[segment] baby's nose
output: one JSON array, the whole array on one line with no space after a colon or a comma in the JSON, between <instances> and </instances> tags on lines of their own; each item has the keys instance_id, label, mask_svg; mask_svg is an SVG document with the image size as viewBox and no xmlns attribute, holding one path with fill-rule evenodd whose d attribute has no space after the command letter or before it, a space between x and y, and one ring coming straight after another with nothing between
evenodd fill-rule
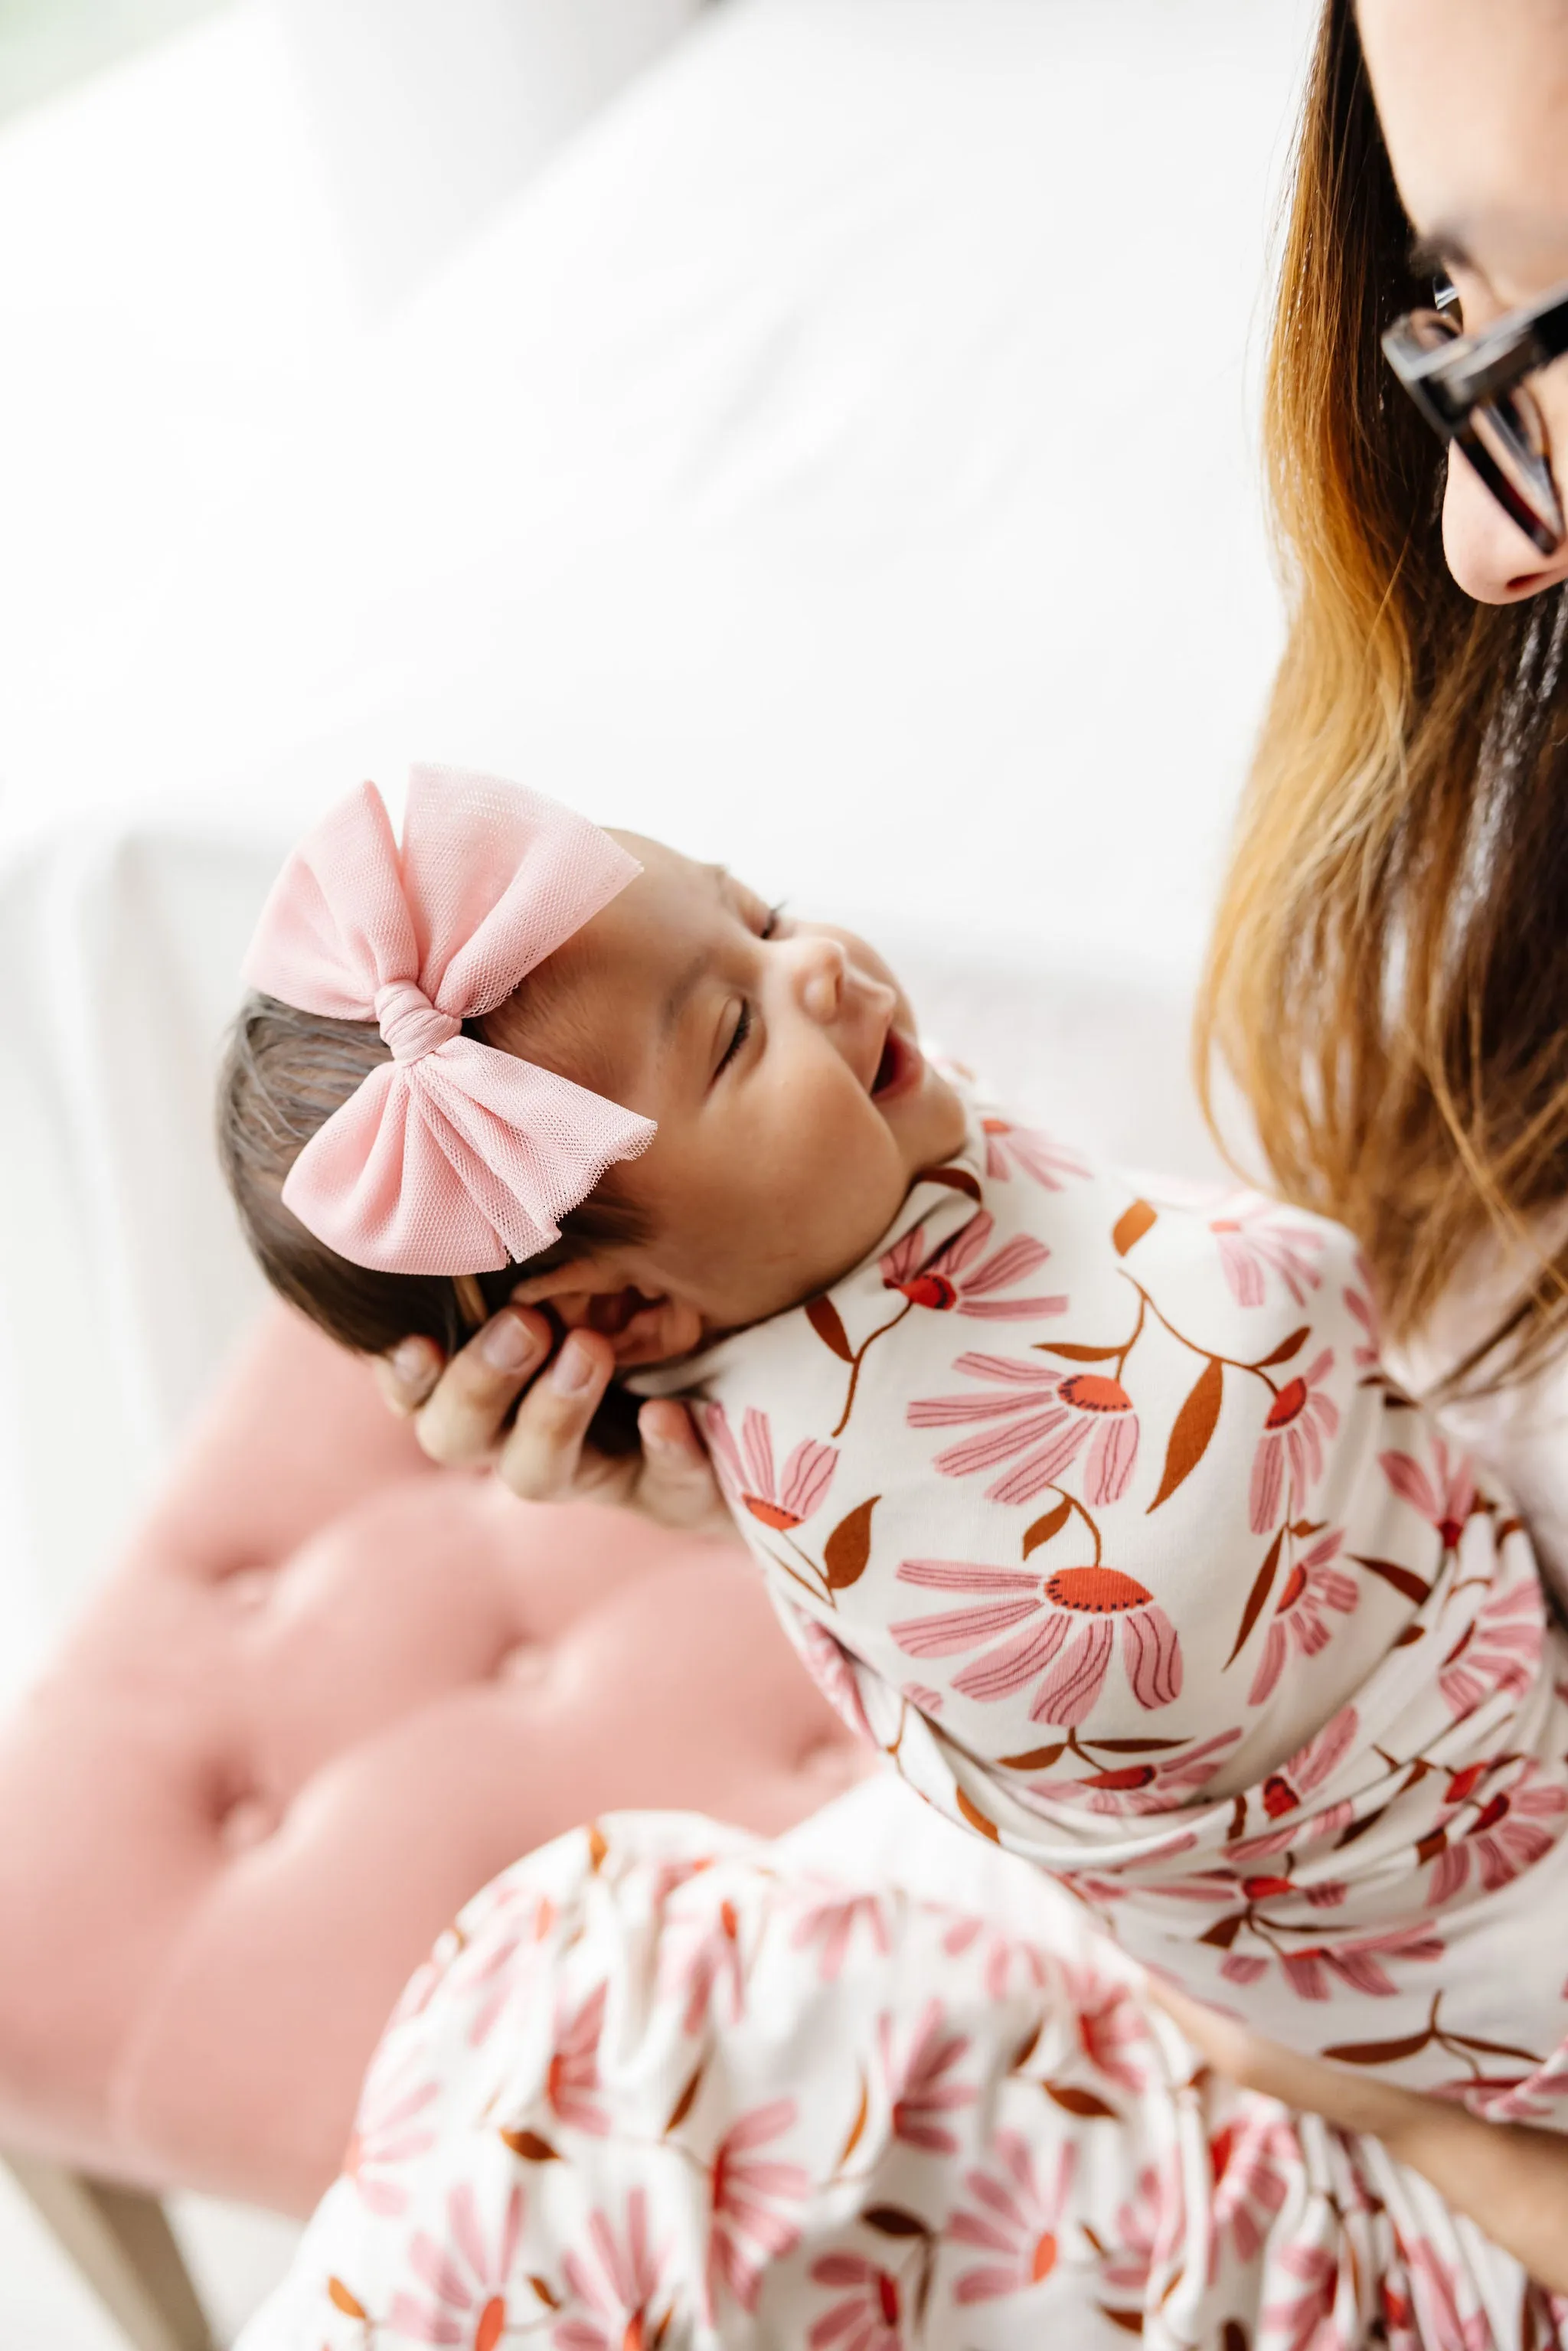
<instances>
[{"instance_id":1,"label":"baby's nose","mask_svg":"<svg viewBox=\"0 0 1568 2351\"><path fill-rule=\"evenodd\" d=\"M846 971L846 955L841 944L833 939L820 938L810 941L803 965L800 989L800 1001L809 1017L824 1027L837 1019L842 1005Z\"/></svg>"}]
</instances>

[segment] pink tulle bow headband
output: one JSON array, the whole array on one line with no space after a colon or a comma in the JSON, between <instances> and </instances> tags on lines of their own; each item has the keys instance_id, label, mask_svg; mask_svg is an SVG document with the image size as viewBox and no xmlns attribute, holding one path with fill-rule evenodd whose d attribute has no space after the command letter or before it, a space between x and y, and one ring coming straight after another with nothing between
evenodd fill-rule
<instances>
[{"instance_id":1,"label":"pink tulle bow headband","mask_svg":"<svg viewBox=\"0 0 1568 2351\"><path fill-rule=\"evenodd\" d=\"M501 1004L526 976L605 906L642 869L601 829L542 795L488 777L431 766L412 769L401 849L379 792L368 782L340 802L297 846L269 895L243 967L246 984L303 1011L378 1024L393 1057L375 1068L304 1147L283 1185L282 1200L305 1227L346 1259L367 1268L413 1274L480 1272L528 1258L559 1237L558 1218L586 1197L612 1163L638 1155L653 1139L654 1124L557 1075L461 1034L462 1023Z\"/></svg>"}]
</instances>

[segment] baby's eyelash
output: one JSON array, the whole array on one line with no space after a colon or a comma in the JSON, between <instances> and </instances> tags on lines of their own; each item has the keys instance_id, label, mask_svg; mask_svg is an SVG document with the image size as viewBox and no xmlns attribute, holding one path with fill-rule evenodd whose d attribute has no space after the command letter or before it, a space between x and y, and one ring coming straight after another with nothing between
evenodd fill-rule
<instances>
[{"instance_id":1,"label":"baby's eyelash","mask_svg":"<svg viewBox=\"0 0 1568 2351\"><path fill-rule=\"evenodd\" d=\"M774 935L788 902L781 901L768 909L765 923L759 935L765 941Z\"/></svg>"},{"instance_id":2,"label":"baby's eyelash","mask_svg":"<svg viewBox=\"0 0 1568 2351\"><path fill-rule=\"evenodd\" d=\"M716 1074L721 1074L742 1049L751 1030L753 1017L750 1003L743 999L738 1018L734 1031L718 1065Z\"/></svg>"}]
</instances>

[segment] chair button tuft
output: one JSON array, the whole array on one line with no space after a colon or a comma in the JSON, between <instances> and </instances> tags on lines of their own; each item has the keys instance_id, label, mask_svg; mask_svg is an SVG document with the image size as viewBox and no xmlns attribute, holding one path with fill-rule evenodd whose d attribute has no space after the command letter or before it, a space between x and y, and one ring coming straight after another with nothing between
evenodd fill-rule
<instances>
[{"instance_id":1,"label":"chair button tuft","mask_svg":"<svg viewBox=\"0 0 1568 2351\"><path fill-rule=\"evenodd\" d=\"M547 1677L550 1668L551 1652L544 1644L524 1640L514 1645L502 1655L497 1668L497 1678L525 1687L538 1685Z\"/></svg>"},{"instance_id":2,"label":"chair button tuft","mask_svg":"<svg viewBox=\"0 0 1568 2351\"><path fill-rule=\"evenodd\" d=\"M279 1824L277 1807L266 1796L253 1792L235 1799L223 1813L218 1823L220 1840L228 1853L235 1855L251 1850L275 1834Z\"/></svg>"}]
</instances>

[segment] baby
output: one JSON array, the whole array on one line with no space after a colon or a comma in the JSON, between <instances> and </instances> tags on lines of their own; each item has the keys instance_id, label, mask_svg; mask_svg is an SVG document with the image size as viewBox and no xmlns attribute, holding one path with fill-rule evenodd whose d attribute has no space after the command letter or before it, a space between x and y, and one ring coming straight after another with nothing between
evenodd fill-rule
<instances>
[{"instance_id":1,"label":"baby","mask_svg":"<svg viewBox=\"0 0 1568 2351\"><path fill-rule=\"evenodd\" d=\"M507 1296L606 1333L636 1389L693 1397L734 1512L808 1666L849 1718L932 1802L1064 1881L1134 1957L1283 2042L1505 2115L1556 2123L1568 2066L1568 1644L1547 1618L1528 1537L1379 1366L1373 1307L1348 1235L1251 1197L1202 1205L1146 1191L995 1113L920 1051L910 1006L874 952L851 935L786 919L727 875L648 841L630 848L536 795L442 769L414 772L402 847L368 786L297 851L262 918L222 1093L224 1158L247 1233L273 1284L348 1345L380 1352L416 1331L449 1348Z\"/></svg>"}]
</instances>

